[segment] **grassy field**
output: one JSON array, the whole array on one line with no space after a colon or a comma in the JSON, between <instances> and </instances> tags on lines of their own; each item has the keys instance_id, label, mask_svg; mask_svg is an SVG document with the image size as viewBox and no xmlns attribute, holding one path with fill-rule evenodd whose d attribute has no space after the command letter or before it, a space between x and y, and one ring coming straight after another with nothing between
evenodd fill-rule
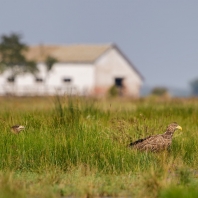
<instances>
[{"instance_id":1,"label":"grassy field","mask_svg":"<svg viewBox=\"0 0 198 198\"><path fill-rule=\"evenodd\" d=\"M0 184L0 198L13 197L85 197L121 197L170 198L177 197L184 198L198 197L198 115L198 99L180 99L168 100L147 98L139 100L116 99L102 100L52 97L48 98L21 98L9 97L0 99ZM127 147L130 142L143 137L164 132L168 124L175 121L183 128L182 133L176 131L170 151L159 153L152 153L138 152ZM10 133L10 127L15 124L26 125L26 130L17 135Z\"/></svg>"}]
</instances>

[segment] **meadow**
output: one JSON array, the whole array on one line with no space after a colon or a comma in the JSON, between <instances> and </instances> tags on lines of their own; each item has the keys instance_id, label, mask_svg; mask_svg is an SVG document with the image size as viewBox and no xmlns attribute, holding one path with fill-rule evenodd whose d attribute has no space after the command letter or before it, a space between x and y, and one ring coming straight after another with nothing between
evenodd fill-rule
<instances>
[{"instance_id":1,"label":"meadow","mask_svg":"<svg viewBox=\"0 0 198 198\"><path fill-rule=\"evenodd\" d=\"M198 118L198 99L174 99L144 98L139 100L121 99L98 99L59 97L25 97L21 98L13 97L1 97L0 103L0 198L19 197L87 197L113 197L170 198L177 197L184 198L198 197ZM163 133L169 123L176 121L183 128L183 132L175 132L172 145L169 151L158 153L139 152L128 147L129 142L149 135ZM26 129L17 135L11 133L10 127L16 124L24 125Z\"/></svg>"}]
</instances>

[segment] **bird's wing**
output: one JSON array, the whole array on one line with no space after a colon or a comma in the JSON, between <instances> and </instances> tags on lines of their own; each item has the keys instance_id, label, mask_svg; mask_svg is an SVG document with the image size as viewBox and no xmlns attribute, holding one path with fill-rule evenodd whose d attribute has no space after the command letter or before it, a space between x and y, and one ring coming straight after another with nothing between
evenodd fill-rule
<instances>
[{"instance_id":1,"label":"bird's wing","mask_svg":"<svg viewBox=\"0 0 198 198\"><path fill-rule=\"evenodd\" d=\"M167 146L165 145L168 144L162 135L153 135L155 136L150 136L143 139L140 139L130 144L130 146L131 146L140 150L154 150L152 151L160 149Z\"/></svg>"},{"instance_id":2,"label":"bird's wing","mask_svg":"<svg viewBox=\"0 0 198 198\"><path fill-rule=\"evenodd\" d=\"M138 139L137 141L130 143L129 147L130 146L134 146L142 143L146 141L148 140L146 139L149 139L153 136L149 136L147 137L142 139Z\"/></svg>"}]
</instances>

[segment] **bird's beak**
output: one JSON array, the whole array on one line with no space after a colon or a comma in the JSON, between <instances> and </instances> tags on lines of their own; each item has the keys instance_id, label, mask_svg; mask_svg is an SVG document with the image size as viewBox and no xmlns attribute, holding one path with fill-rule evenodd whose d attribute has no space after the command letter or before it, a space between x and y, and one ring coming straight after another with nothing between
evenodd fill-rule
<instances>
[{"instance_id":1,"label":"bird's beak","mask_svg":"<svg viewBox=\"0 0 198 198\"><path fill-rule=\"evenodd\" d=\"M178 125L176 128L177 129L182 130L182 127Z\"/></svg>"},{"instance_id":2,"label":"bird's beak","mask_svg":"<svg viewBox=\"0 0 198 198\"><path fill-rule=\"evenodd\" d=\"M18 129L22 130L26 128L24 126L20 126L19 125Z\"/></svg>"}]
</instances>

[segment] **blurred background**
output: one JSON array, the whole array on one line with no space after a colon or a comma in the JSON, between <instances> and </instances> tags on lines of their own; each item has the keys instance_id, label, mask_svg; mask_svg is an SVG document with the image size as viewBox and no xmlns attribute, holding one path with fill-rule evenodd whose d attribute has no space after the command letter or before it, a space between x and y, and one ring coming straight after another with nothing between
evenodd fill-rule
<instances>
[{"instance_id":1,"label":"blurred background","mask_svg":"<svg viewBox=\"0 0 198 198\"><path fill-rule=\"evenodd\" d=\"M172 96L176 96L185 97L193 95L198 95L198 69L197 65L198 61L198 27L197 23L198 15L198 1L189 1L177 0L171 1L143 0L139 1L129 0L119 1L121 0L94 1L90 0L56 1L51 0L45 1L36 0L32 1L28 0L13 1L9 0L0 0L0 22L1 26L0 30L1 40L1 45L7 38L18 35L16 39L25 45L30 46L41 45L39 46L52 45L71 45L75 44L92 45L100 45L115 44L124 57L131 63L141 76L142 80L140 95L143 96L153 93L163 93L167 91ZM3 61L1 54L2 75L5 71L6 61ZM13 68L13 63L9 63L9 68ZM67 83L70 78L64 78ZM57 60L52 60L51 63L57 62ZM31 67L32 62L27 63ZM5 48L1 48L1 51Z\"/></svg>"}]
</instances>

